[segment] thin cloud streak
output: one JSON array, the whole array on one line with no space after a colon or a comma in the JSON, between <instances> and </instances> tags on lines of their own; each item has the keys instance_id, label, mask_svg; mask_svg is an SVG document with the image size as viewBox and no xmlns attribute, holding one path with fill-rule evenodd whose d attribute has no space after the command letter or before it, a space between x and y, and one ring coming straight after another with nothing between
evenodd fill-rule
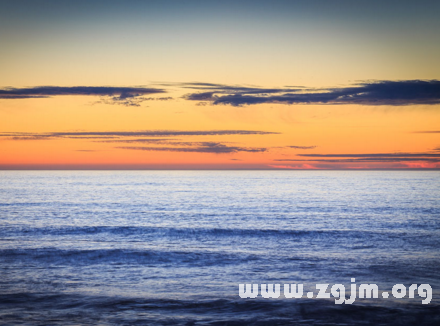
<instances>
[{"instance_id":1,"label":"thin cloud streak","mask_svg":"<svg viewBox=\"0 0 440 326\"><path fill-rule=\"evenodd\" d=\"M196 147L115 147L121 149L133 150L148 151L155 151L178 152L190 152L205 153L224 154L228 154L242 152L254 152L252 153L260 152L264 152L268 150L265 148L254 148L242 147L228 146L223 144L215 143L216 144Z\"/></svg>"},{"instance_id":2,"label":"thin cloud streak","mask_svg":"<svg viewBox=\"0 0 440 326\"><path fill-rule=\"evenodd\" d=\"M416 162L436 163L440 162L440 153L387 153L341 154L297 154L298 159L295 158L291 159L279 159L273 160L279 162L307 162L336 163L383 163Z\"/></svg>"},{"instance_id":3,"label":"thin cloud streak","mask_svg":"<svg viewBox=\"0 0 440 326\"><path fill-rule=\"evenodd\" d=\"M313 149L317 147L318 146L287 146L287 148L298 149L306 150L311 149Z\"/></svg>"},{"instance_id":4,"label":"thin cloud streak","mask_svg":"<svg viewBox=\"0 0 440 326\"><path fill-rule=\"evenodd\" d=\"M153 145L166 145L168 146L148 147L123 146L115 147L115 148L122 149L150 151L185 152L209 153L220 154L226 154L242 152L252 152L250 153L264 152L268 151L268 148L242 147L240 146L231 146L224 143L210 141L202 142L191 142L171 141L168 139L161 139L155 143L154 139L148 139L146 142L148 143L152 140ZM134 142L131 140L122 140L119 142L132 143ZM139 142L139 139L134 141L135 142Z\"/></svg>"},{"instance_id":5,"label":"thin cloud streak","mask_svg":"<svg viewBox=\"0 0 440 326\"><path fill-rule=\"evenodd\" d=\"M382 158L370 158L348 159L312 159L308 160L296 159L277 159L273 161L286 162L325 162L344 163L351 162L349 163L358 162L399 162L408 161L408 162L412 161L416 162L419 161L436 162L440 162L440 158L413 157L395 157L397 158L389 157Z\"/></svg>"},{"instance_id":6,"label":"thin cloud streak","mask_svg":"<svg viewBox=\"0 0 440 326\"><path fill-rule=\"evenodd\" d=\"M134 106L139 107L142 102L149 101L166 101L174 99L171 97L160 97L156 98L150 97L137 96L135 97L126 98L114 97L106 98L102 98L98 101L94 102L93 105L96 104L121 105L128 106Z\"/></svg>"},{"instance_id":7,"label":"thin cloud streak","mask_svg":"<svg viewBox=\"0 0 440 326\"><path fill-rule=\"evenodd\" d=\"M440 157L440 154L436 153L373 153L369 154L297 154L297 156L306 157L317 157L321 158L330 157L339 157L360 158L375 158L394 157L392 158L401 157Z\"/></svg>"},{"instance_id":8,"label":"thin cloud streak","mask_svg":"<svg viewBox=\"0 0 440 326\"><path fill-rule=\"evenodd\" d=\"M122 137L165 137L188 136L212 136L235 135L258 135L281 134L277 132L242 130L217 130L195 131L158 130L146 130L144 131L114 131L92 132L83 131L73 132L60 132L38 133L10 132L0 133L0 137L6 138L9 140L26 140L49 139L56 138L85 139L99 139L111 137L121 138Z\"/></svg>"},{"instance_id":9,"label":"thin cloud streak","mask_svg":"<svg viewBox=\"0 0 440 326\"><path fill-rule=\"evenodd\" d=\"M141 138L139 139L121 139L105 140L97 141L95 142L114 143L155 143L155 144L159 143L161 144L166 143L170 143L170 141L175 140L177 139L169 138Z\"/></svg>"}]
</instances>

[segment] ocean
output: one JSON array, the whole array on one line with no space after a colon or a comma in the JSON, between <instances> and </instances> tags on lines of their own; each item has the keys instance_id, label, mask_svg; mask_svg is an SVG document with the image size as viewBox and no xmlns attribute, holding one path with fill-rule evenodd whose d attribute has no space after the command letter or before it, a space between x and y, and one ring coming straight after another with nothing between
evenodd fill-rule
<instances>
[{"instance_id":1,"label":"ocean","mask_svg":"<svg viewBox=\"0 0 440 326\"><path fill-rule=\"evenodd\" d=\"M0 171L0 325L363 325L440 325L440 171L289 171ZM351 304L335 304L335 298L317 298L315 284L335 284L344 284L349 297L353 277L356 284L377 284L380 298L358 298ZM282 290L280 298L241 298L238 293L240 284L288 284L304 284L303 298L285 298ZM391 292L394 284L402 284L408 289L411 284L429 284L432 289L432 298L429 304L422 304L423 298L416 291L414 298L382 298L382 291ZM315 291L314 297L307 298L305 291Z\"/></svg>"}]
</instances>

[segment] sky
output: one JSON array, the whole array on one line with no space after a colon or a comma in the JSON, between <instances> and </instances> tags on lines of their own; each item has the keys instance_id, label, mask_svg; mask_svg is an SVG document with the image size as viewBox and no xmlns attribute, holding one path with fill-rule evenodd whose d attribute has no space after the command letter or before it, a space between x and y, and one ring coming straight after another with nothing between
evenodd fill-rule
<instances>
[{"instance_id":1,"label":"sky","mask_svg":"<svg viewBox=\"0 0 440 326\"><path fill-rule=\"evenodd\" d=\"M328 1L166 1L4 1L0 0L0 169L440 169L440 1Z\"/></svg>"}]
</instances>

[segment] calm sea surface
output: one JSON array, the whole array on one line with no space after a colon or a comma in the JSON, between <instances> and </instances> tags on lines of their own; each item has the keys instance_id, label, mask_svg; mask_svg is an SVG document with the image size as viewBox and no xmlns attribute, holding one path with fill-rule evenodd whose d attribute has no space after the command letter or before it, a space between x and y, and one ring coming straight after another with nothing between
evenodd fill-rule
<instances>
[{"instance_id":1,"label":"calm sea surface","mask_svg":"<svg viewBox=\"0 0 440 326\"><path fill-rule=\"evenodd\" d=\"M15 325L264 325L345 325L349 324L440 325L440 172L392 171L69 171L0 171L0 323ZM349 290L352 277L358 283L376 283L381 291L391 291L393 284L430 284L433 290L432 303L422 306L420 297L397 299L358 299L351 305L335 305L334 299L285 299L241 299L238 294L239 283L303 283L305 291L315 290L315 283L344 284Z\"/></svg>"}]
</instances>

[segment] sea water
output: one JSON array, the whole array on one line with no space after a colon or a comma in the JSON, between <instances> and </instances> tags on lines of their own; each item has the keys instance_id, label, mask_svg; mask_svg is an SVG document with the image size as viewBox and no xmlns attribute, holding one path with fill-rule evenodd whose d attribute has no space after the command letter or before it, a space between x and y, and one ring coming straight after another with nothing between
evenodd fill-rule
<instances>
[{"instance_id":1,"label":"sea water","mask_svg":"<svg viewBox=\"0 0 440 326\"><path fill-rule=\"evenodd\" d=\"M1 171L0 176L0 324L49 325L270 325L312 324L321 325L354 324L439 325L440 318L440 172L436 171ZM239 297L239 284L304 284L304 291L316 291L315 284L343 284L350 290L351 278L357 283L377 284L380 291L390 291L394 284L429 284L432 288L432 301L424 306L416 292L415 298L358 299L352 304L335 305L335 299L303 298L286 299L282 294L278 299L244 299Z\"/></svg>"}]
</instances>

